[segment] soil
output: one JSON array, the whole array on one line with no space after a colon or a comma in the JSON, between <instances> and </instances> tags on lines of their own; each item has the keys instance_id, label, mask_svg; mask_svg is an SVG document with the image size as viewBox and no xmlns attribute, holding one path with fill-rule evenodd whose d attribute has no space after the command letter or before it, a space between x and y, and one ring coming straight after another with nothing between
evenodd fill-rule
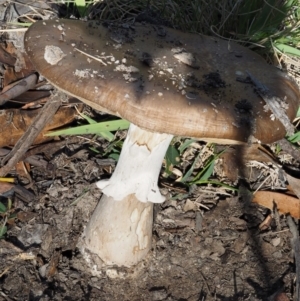
<instances>
[{"instance_id":1,"label":"soil","mask_svg":"<svg viewBox=\"0 0 300 301\"><path fill-rule=\"evenodd\" d=\"M104 171L102 166L113 164L111 160L97 158L80 144L71 145L65 146L48 164L57 167L49 171L43 169L35 168L31 170L36 196L27 202L19 198L17 193L12 197L13 205L18 215L15 224L10 227L5 240L0 240L1 261L0 300L186 300L266 300L274 293L283 290L290 296L293 291L294 269L292 252L290 242L291 236L284 217L273 219L269 227L262 231L258 228L268 215L268 211L248 202L247 194L225 197L208 187L196 188L190 196L181 200L171 198L179 193L174 189L162 188L162 193L167 195L167 201L160 205L155 205L153 247L146 260L132 269L112 267L103 268L101 276L93 276L76 246L79 237L101 194L93 183ZM194 204L199 204L200 195L201 205L199 211Z\"/></svg>"},{"instance_id":2,"label":"soil","mask_svg":"<svg viewBox=\"0 0 300 301\"><path fill-rule=\"evenodd\" d=\"M82 257L77 247L77 243L88 220L102 194L94 184L103 174L108 176L116 161L95 155L83 139L76 143L65 141L65 145L48 157L44 155L39 158L47 159L46 166L32 168L26 194L15 189L13 194L0 197L0 201L5 204L12 200L14 215L5 238L0 240L0 300L12 301L81 300L180 301L239 300L292 300L295 288L295 267L293 250L291 246L291 236L285 217L274 215L264 229L259 226L271 217L270 211L251 203L247 193L228 193L225 189L221 191L207 185L195 187L187 194L185 189L168 185L166 180L162 177L160 182L161 192L168 198L165 203L155 205L152 249L145 260L135 267L131 268L108 267L102 269L101 275L94 275ZM99 138L98 143L105 143Z\"/></svg>"}]
</instances>

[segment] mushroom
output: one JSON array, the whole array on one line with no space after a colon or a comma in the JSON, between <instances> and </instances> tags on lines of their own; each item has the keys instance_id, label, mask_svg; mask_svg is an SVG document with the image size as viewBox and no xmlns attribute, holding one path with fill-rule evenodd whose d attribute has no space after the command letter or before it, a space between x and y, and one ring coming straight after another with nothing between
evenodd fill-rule
<instances>
[{"instance_id":1,"label":"mushroom","mask_svg":"<svg viewBox=\"0 0 300 301\"><path fill-rule=\"evenodd\" d=\"M295 116L299 103L299 91L297 85L284 73L268 64L257 54L237 44L216 38L180 32L172 29L143 24L126 27L111 25L102 25L99 21L83 22L72 20L49 20L37 22L30 27L25 36L25 45L27 53L36 69L57 88L79 99L94 108L126 119L131 122L116 169L109 180L101 180L97 184L102 191L103 195L84 231L81 249L87 260L94 266L108 265L131 266L142 260L151 248L153 203L162 203L165 199L160 193L157 183L162 161L173 135L192 137L222 144L234 144L254 141L270 143L284 137L286 133L285 127L278 118L274 118L272 111L261 96L253 80L263 85L275 96L283 112L291 120Z\"/></svg>"}]
</instances>

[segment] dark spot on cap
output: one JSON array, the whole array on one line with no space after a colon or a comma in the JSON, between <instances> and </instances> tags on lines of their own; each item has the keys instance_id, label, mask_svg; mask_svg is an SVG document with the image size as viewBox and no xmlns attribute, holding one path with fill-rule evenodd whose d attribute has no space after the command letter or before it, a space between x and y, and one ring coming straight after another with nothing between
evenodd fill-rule
<instances>
[{"instance_id":1,"label":"dark spot on cap","mask_svg":"<svg viewBox=\"0 0 300 301\"><path fill-rule=\"evenodd\" d=\"M235 108L239 113L243 114L247 113L251 113L253 108L252 103L246 99L242 99L240 100L235 104Z\"/></svg>"},{"instance_id":2,"label":"dark spot on cap","mask_svg":"<svg viewBox=\"0 0 300 301\"><path fill-rule=\"evenodd\" d=\"M221 78L220 74L217 72L212 72L207 74L206 74L203 76L205 80L204 82L204 86L207 88L223 88L225 87L225 83Z\"/></svg>"},{"instance_id":3,"label":"dark spot on cap","mask_svg":"<svg viewBox=\"0 0 300 301\"><path fill-rule=\"evenodd\" d=\"M145 52L142 53L141 61L143 64L149 67L152 67L154 64L154 62L151 55L149 53Z\"/></svg>"}]
</instances>

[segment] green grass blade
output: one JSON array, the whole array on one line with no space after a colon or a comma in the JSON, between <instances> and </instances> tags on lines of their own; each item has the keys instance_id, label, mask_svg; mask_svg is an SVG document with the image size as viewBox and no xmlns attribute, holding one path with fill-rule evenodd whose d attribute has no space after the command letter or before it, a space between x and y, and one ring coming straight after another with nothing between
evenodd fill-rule
<instances>
[{"instance_id":1,"label":"green grass blade","mask_svg":"<svg viewBox=\"0 0 300 301\"><path fill-rule=\"evenodd\" d=\"M215 158L208 166L202 175L199 180L201 181L205 181L208 180L211 175L212 175L215 163Z\"/></svg>"},{"instance_id":2,"label":"green grass blade","mask_svg":"<svg viewBox=\"0 0 300 301\"><path fill-rule=\"evenodd\" d=\"M81 17L83 17L85 14L87 8L87 4L85 0L75 0L75 4Z\"/></svg>"},{"instance_id":3,"label":"green grass blade","mask_svg":"<svg viewBox=\"0 0 300 301\"><path fill-rule=\"evenodd\" d=\"M194 170L196 163L197 163L200 156L202 152L202 149L197 156L194 160L194 161L191 167L190 168L182 178L180 182L185 183L187 181L188 181L189 178Z\"/></svg>"},{"instance_id":4,"label":"green grass blade","mask_svg":"<svg viewBox=\"0 0 300 301\"><path fill-rule=\"evenodd\" d=\"M98 122L96 121L90 117L86 115L79 112L80 116L86 120L89 124L95 124Z\"/></svg>"},{"instance_id":5,"label":"green grass blade","mask_svg":"<svg viewBox=\"0 0 300 301\"><path fill-rule=\"evenodd\" d=\"M31 23L14 22L8 22L5 24L12 25L13 25L25 27L29 27L33 24Z\"/></svg>"},{"instance_id":6,"label":"green grass blade","mask_svg":"<svg viewBox=\"0 0 300 301\"><path fill-rule=\"evenodd\" d=\"M9 197L8 201L8 205L7 206L8 210L11 210L12 208L12 201Z\"/></svg>"},{"instance_id":7,"label":"green grass blade","mask_svg":"<svg viewBox=\"0 0 300 301\"><path fill-rule=\"evenodd\" d=\"M98 131L100 132L95 132L95 134L100 136L104 138L105 139L110 142L114 140L115 136L110 132L104 132Z\"/></svg>"},{"instance_id":8,"label":"green grass blade","mask_svg":"<svg viewBox=\"0 0 300 301\"><path fill-rule=\"evenodd\" d=\"M300 117L300 107L299 107L296 114L296 118Z\"/></svg>"},{"instance_id":9,"label":"green grass blade","mask_svg":"<svg viewBox=\"0 0 300 301\"><path fill-rule=\"evenodd\" d=\"M6 235L7 229L7 225L6 227L3 223L3 225L0 225L0 239L4 238L5 233Z\"/></svg>"},{"instance_id":10,"label":"green grass blade","mask_svg":"<svg viewBox=\"0 0 300 301\"><path fill-rule=\"evenodd\" d=\"M297 132L293 135L287 138L288 141L292 143L296 143L296 142L300 141L300 131L298 132Z\"/></svg>"},{"instance_id":11,"label":"green grass blade","mask_svg":"<svg viewBox=\"0 0 300 301\"><path fill-rule=\"evenodd\" d=\"M168 148L168 149L165 156L166 164L166 173L168 174L172 173L171 172L172 167L178 164L180 160L180 155L178 151L175 147L176 146L170 145Z\"/></svg>"},{"instance_id":12,"label":"green grass blade","mask_svg":"<svg viewBox=\"0 0 300 301\"><path fill-rule=\"evenodd\" d=\"M110 141L113 140L114 136L109 132L114 131L128 129L128 128L130 124L127 120L121 119L122 120L117 120L105 122L102 122L94 124L80 126L67 129L50 132L44 135L46 136L69 135L74 135L93 134L97 134L102 136Z\"/></svg>"},{"instance_id":13,"label":"green grass blade","mask_svg":"<svg viewBox=\"0 0 300 301\"><path fill-rule=\"evenodd\" d=\"M290 55L299 56L300 58L300 50L294 47L288 45L276 43L274 43L275 48L277 48L280 52Z\"/></svg>"},{"instance_id":14,"label":"green grass blade","mask_svg":"<svg viewBox=\"0 0 300 301\"><path fill-rule=\"evenodd\" d=\"M213 171L214 165L215 160L219 158L226 150L225 148L224 150L217 154L212 157L206 165L195 177L191 183L195 183L196 181L207 180L211 175Z\"/></svg>"},{"instance_id":15,"label":"green grass blade","mask_svg":"<svg viewBox=\"0 0 300 301\"><path fill-rule=\"evenodd\" d=\"M0 203L0 213L5 213L7 210L6 206L1 202Z\"/></svg>"},{"instance_id":16,"label":"green grass blade","mask_svg":"<svg viewBox=\"0 0 300 301\"><path fill-rule=\"evenodd\" d=\"M186 139L182 145L178 148L179 153L181 154L193 143L197 141L196 139Z\"/></svg>"},{"instance_id":17,"label":"green grass blade","mask_svg":"<svg viewBox=\"0 0 300 301\"><path fill-rule=\"evenodd\" d=\"M114 159L112 160L118 161L120 156L120 154L118 153L112 153L107 157L112 159Z\"/></svg>"}]
</instances>

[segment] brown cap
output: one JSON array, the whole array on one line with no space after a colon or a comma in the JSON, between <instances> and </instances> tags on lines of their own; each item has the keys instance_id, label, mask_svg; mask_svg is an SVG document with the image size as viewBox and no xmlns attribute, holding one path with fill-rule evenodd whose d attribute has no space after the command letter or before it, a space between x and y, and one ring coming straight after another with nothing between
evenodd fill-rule
<instances>
[{"instance_id":1,"label":"brown cap","mask_svg":"<svg viewBox=\"0 0 300 301\"><path fill-rule=\"evenodd\" d=\"M192 137L222 143L246 142L253 137L264 143L269 143L285 137L286 130L279 120L273 120L272 112L266 109L264 100L256 91L248 75L250 74L261 83L266 86L273 95L281 99L289 119L294 118L299 105L299 87L281 71L267 64L259 55L236 43L215 38L186 33L167 28L142 24L126 27L105 26L95 20L87 23L75 20L51 20L37 22L30 27L25 36L25 47L36 69L55 86L69 94L78 98L92 107L121 117L145 129L156 132Z\"/></svg>"}]
</instances>

